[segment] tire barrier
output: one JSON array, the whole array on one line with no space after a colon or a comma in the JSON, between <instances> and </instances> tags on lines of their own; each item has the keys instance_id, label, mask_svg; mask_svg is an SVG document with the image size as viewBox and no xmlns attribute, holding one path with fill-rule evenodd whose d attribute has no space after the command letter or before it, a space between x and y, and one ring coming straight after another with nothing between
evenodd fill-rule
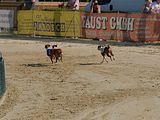
<instances>
[{"instance_id":1,"label":"tire barrier","mask_svg":"<svg viewBox=\"0 0 160 120\"><path fill-rule=\"evenodd\" d=\"M5 71L4 60L1 53L0 54L0 97L4 94L6 90L5 77Z\"/></svg>"}]
</instances>

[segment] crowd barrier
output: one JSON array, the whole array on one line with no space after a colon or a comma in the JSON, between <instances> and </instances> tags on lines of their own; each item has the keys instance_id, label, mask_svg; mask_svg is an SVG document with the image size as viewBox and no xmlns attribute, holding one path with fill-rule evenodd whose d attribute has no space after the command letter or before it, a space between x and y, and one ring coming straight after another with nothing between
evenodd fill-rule
<instances>
[{"instance_id":1,"label":"crowd barrier","mask_svg":"<svg viewBox=\"0 0 160 120\"><path fill-rule=\"evenodd\" d=\"M104 13L100 14L92 13L82 13L75 11L41 11L32 10L28 11L19 11L18 14L18 34L33 35L56 36L60 36L65 37L72 36L70 37L92 38L99 38L107 40L110 39L120 41L128 41L149 42L155 42L160 41L160 15L146 14L136 13Z\"/></svg>"},{"instance_id":2,"label":"crowd barrier","mask_svg":"<svg viewBox=\"0 0 160 120\"><path fill-rule=\"evenodd\" d=\"M4 94L6 89L5 78L5 72L4 61L0 53L0 97Z\"/></svg>"}]
</instances>

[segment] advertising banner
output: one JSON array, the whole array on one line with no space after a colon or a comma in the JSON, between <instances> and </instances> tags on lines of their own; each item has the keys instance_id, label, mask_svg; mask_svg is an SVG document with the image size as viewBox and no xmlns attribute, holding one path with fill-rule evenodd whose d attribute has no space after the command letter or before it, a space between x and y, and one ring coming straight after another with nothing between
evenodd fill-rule
<instances>
[{"instance_id":1,"label":"advertising banner","mask_svg":"<svg viewBox=\"0 0 160 120\"><path fill-rule=\"evenodd\" d=\"M33 26L33 15L34 11L19 11L18 14L18 34L24 34L31 35L35 33L32 31L34 31Z\"/></svg>"},{"instance_id":2,"label":"advertising banner","mask_svg":"<svg viewBox=\"0 0 160 120\"><path fill-rule=\"evenodd\" d=\"M104 40L110 39L120 41L136 41L149 42L160 41L160 15L139 14L111 13L100 14L86 13L82 13L80 18L81 26L81 32L80 30L81 37L88 38L97 38L106 39Z\"/></svg>"},{"instance_id":3,"label":"advertising banner","mask_svg":"<svg viewBox=\"0 0 160 120\"><path fill-rule=\"evenodd\" d=\"M80 13L76 11L69 11L71 12L63 11L30 11L26 12L24 11L20 11L18 17L18 28L19 34L32 34L36 35L53 36L72 36L79 37L80 35Z\"/></svg>"},{"instance_id":4,"label":"advertising banner","mask_svg":"<svg viewBox=\"0 0 160 120\"><path fill-rule=\"evenodd\" d=\"M34 16L34 30L36 35L40 35L57 36L80 36L80 16L79 12L73 11L68 12L66 11L35 11Z\"/></svg>"},{"instance_id":5,"label":"advertising banner","mask_svg":"<svg viewBox=\"0 0 160 120\"><path fill-rule=\"evenodd\" d=\"M8 32L12 30L13 29L14 21L14 11L12 10L0 10L0 32Z\"/></svg>"}]
</instances>

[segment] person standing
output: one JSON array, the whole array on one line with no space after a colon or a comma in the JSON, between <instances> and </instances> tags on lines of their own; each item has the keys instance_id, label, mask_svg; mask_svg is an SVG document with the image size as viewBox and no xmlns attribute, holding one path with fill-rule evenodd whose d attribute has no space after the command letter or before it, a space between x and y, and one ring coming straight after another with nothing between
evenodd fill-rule
<instances>
[{"instance_id":1,"label":"person standing","mask_svg":"<svg viewBox=\"0 0 160 120\"><path fill-rule=\"evenodd\" d=\"M98 6L98 1L97 0L94 2L93 9L93 13L101 13L101 8L99 4Z\"/></svg>"},{"instance_id":2,"label":"person standing","mask_svg":"<svg viewBox=\"0 0 160 120\"><path fill-rule=\"evenodd\" d=\"M151 12L152 13L157 14L158 13L159 15L160 11L160 0L154 0L151 5L151 9L152 7Z\"/></svg>"},{"instance_id":3,"label":"person standing","mask_svg":"<svg viewBox=\"0 0 160 120\"><path fill-rule=\"evenodd\" d=\"M152 0L145 0L146 3L145 4L143 9L143 13L151 13L151 11L152 7L151 9Z\"/></svg>"},{"instance_id":4,"label":"person standing","mask_svg":"<svg viewBox=\"0 0 160 120\"><path fill-rule=\"evenodd\" d=\"M93 0L90 10L91 13L101 13L101 7L102 6L98 5L98 1L97 0ZM99 37L95 38L92 40L97 40L101 41L105 39L97 38Z\"/></svg>"},{"instance_id":5,"label":"person standing","mask_svg":"<svg viewBox=\"0 0 160 120\"><path fill-rule=\"evenodd\" d=\"M99 4L98 6L98 1L97 0L93 0L90 10L90 12L95 13L101 13L101 8Z\"/></svg>"},{"instance_id":6,"label":"person standing","mask_svg":"<svg viewBox=\"0 0 160 120\"><path fill-rule=\"evenodd\" d=\"M72 10L79 10L79 0L69 0L66 6L68 6L66 7Z\"/></svg>"},{"instance_id":7,"label":"person standing","mask_svg":"<svg viewBox=\"0 0 160 120\"><path fill-rule=\"evenodd\" d=\"M35 5L37 1L38 0L32 0L31 3L32 1L32 5L31 9L34 10L36 9L36 5Z\"/></svg>"}]
</instances>

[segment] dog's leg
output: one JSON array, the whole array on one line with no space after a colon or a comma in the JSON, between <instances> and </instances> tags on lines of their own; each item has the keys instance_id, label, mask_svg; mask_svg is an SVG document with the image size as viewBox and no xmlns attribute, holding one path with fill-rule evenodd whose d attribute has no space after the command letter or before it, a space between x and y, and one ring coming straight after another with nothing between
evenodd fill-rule
<instances>
[{"instance_id":1,"label":"dog's leg","mask_svg":"<svg viewBox=\"0 0 160 120\"><path fill-rule=\"evenodd\" d=\"M105 53L104 52L102 53L101 54L103 58L102 63L101 61L101 65L104 61L105 60L108 64L108 62L105 57Z\"/></svg>"},{"instance_id":2,"label":"dog's leg","mask_svg":"<svg viewBox=\"0 0 160 120\"><path fill-rule=\"evenodd\" d=\"M56 60L55 63L57 63L58 58L56 56Z\"/></svg>"},{"instance_id":3,"label":"dog's leg","mask_svg":"<svg viewBox=\"0 0 160 120\"><path fill-rule=\"evenodd\" d=\"M113 60L115 60L114 56L112 56L113 58Z\"/></svg>"},{"instance_id":4,"label":"dog's leg","mask_svg":"<svg viewBox=\"0 0 160 120\"><path fill-rule=\"evenodd\" d=\"M53 65L53 59L51 55L50 58L50 59Z\"/></svg>"},{"instance_id":5,"label":"dog's leg","mask_svg":"<svg viewBox=\"0 0 160 120\"><path fill-rule=\"evenodd\" d=\"M62 54L60 58L61 60L61 62L63 62L62 58Z\"/></svg>"},{"instance_id":6,"label":"dog's leg","mask_svg":"<svg viewBox=\"0 0 160 120\"><path fill-rule=\"evenodd\" d=\"M100 63L102 64L104 61L104 56L102 60Z\"/></svg>"},{"instance_id":7,"label":"dog's leg","mask_svg":"<svg viewBox=\"0 0 160 120\"><path fill-rule=\"evenodd\" d=\"M55 55L53 55L53 59L55 59Z\"/></svg>"},{"instance_id":8,"label":"dog's leg","mask_svg":"<svg viewBox=\"0 0 160 120\"><path fill-rule=\"evenodd\" d=\"M105 58L104 59L104 55L106 54L102 53L101 54L103 58L101 62L100 61L101 65L103 63Z\"/></svg>"},{"instance_id":9,"label":"dog's leg","mask_svg":"<svg viewBox=\"0 0 160 120\"><path fill-rule=\"evenodd\" d=\"M108 64L108 62L105 57L104 55L103 58L101 62L101 65L104 61L105 60Z\"/></svg>"},{"instance_id":10,"label":"dog's leg","mask_svg":"<svg viewBox=\"0 0 160 120\"><path fill-rule=\"evenodd\" d=\"M57 58L59 58L59 63L60 61L63 62L62 59L62 55L61 55Z\"/></svg>"},{"instance_id":11,"label":"dog's leg","mask_svg":"<svg viewBox=\"0 0 160 120\"><path fill-rule=\"evenodd\" d=\"M112 58L110 54L108 52L107 55L110 59L112 62Z\"/></svg>"},{"instance_id":12,"label":"dog's leg","mask_svg":"<svg viewBox=\"0 0 160 120\"><path fill-rule=\"evenodd\" d=\"M101 65L104 61L104 56L102 55L103 58L101 62L100 61Z\"/></svg>"},{"instance_id":13,"label":"dog's leg","mask_svg":"<svg viewBox=\"0 0 160 120\"><path fill-rule=\"evenodd\" d=\"M105 62L106 60L107 64L108 62L105 57L104 55Z\"/></svg>"},{"instance_id":14,"label":"dog's leg","mask_svg":"<svg viewBox=\"0 0 160 120\"><path fill-rule=\"evenodd\" d=\"M113 59L114 60L115 60L113 52L111 51L110 53Z\"/></svg>"}]
</instances>

